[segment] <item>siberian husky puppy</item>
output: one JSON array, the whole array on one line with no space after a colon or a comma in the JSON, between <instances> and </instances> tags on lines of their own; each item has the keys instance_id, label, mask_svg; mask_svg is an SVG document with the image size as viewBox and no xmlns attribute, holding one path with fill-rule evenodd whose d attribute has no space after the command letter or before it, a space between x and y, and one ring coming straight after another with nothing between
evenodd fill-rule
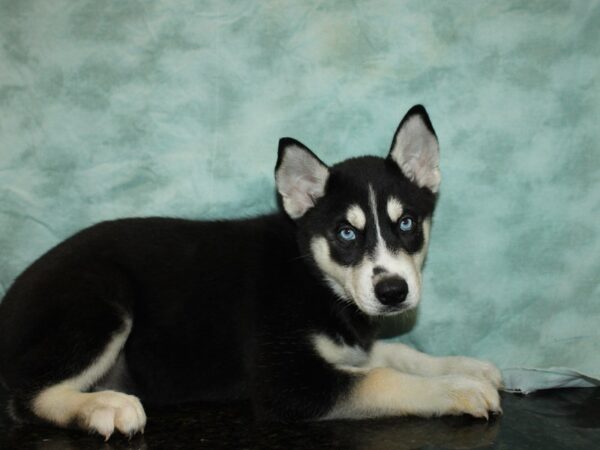
<instances>
[{"instance_id":1,"label":"siberian husky puppy","mask_svg":"<svg viewBox=\"0 0 600 450\"><path fill-rule=\"evenodd\" d=\"M500 411L500 373L492 364L465 357L430 357L399 343L376 341L378 317L399 314L416 307L421 299L422 273L440 181L438 140L424 107L418 105L410 109L398 127L386 157L362 156L328 166L296 139L281 138L275 172L280 209L273 214L244 220L198 221L163 218L135 218L103 222L77 233L43 255L17 278L0 305L0 378L10 393L10 414L18 421L39 421L96 432L108 439L115 430L128 436L143 430L147 419L141 402L172 403L199 400L250 400L258 417L273 420L295 420L414 415L426 417L462 413L485 418Z\"/></svg>"}]
</instances>

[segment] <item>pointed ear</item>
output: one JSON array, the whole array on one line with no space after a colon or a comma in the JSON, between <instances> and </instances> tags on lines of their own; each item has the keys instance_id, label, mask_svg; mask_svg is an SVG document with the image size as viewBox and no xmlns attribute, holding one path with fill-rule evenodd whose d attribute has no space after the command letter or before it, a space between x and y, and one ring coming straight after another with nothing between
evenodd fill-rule
<instances>
[{"instance_id":1,"label":"pointed ear","mask_svg":"<svg viewBox=\"0 0 600 450\"><path fill-rule=\"evenodd\" d=\"M420 187L426 187L434 193L437 193L441 179L439 168L439 147L436 135L425 108L421 105L414 105L407 113L400 123L394 137L388 157L396 163L407 177Z\"/></svg>"},{"instance_id":2,"label":"pointed ear","mask_svg":"<svg viewBox=\"0 0 600 450\"><path fill-rule=\"evenodd\" d=\"M282 198L283 208L292 219L296 219L304 215L315 204L318 199L324 195L325 186L329 176L329 169L314 153L301 143L291 138L281 138L279 143L278 159L275 170L275 176L277 189Z\"/></svg>"}]
</instances>

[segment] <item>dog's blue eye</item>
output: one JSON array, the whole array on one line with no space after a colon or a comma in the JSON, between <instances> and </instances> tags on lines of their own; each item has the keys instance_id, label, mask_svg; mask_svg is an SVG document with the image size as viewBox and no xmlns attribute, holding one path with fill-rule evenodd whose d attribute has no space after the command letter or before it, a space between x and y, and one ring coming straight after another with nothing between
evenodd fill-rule
<instances>
[{"instance_id":1,"label":"dog's blue eye","mask_svg":"<svg viewBox=\"0 0 600 450\"><path fill-rule=\"evenodd\" d=\"M413 218L409 216L406 216L401 219L399 223L399 227L402 232L408 232L413 230L414 226L414 222Z\"/></svg>"},{"instance_id":2,"label":"dog's blue eye","mask_svg":"<svg viewBox=\"0 0 600 450\"><path fill-rule=\"evenodd\" d=\"M341 228L338 232L338 235L342 240L347 241L352 241L356 239L356 233L352 228L348 227L343 227L345 228Z\"/></svg>"}]
</instances>

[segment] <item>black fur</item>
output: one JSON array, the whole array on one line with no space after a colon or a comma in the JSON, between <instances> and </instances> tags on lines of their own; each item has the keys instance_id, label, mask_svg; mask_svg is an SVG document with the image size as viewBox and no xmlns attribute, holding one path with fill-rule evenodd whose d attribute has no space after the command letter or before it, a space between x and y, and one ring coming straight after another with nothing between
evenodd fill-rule
<instances>
[{"instance_id":1,"label":"black fur","mask_svg":"<svg viewBox=\"0 0 600 450\"><path fill-rule=\"evenodd\" d=\"M365 251L373 251L376 243L376 236L373 226L368 227L374 220L369 203L369 184L373 186L375 192L380 194L376 200L379 217L386 217L387 197L393 195L402 200L405 212L411 214L417 221L418 225L414 233L399 233L397 223L386 222L380 223L382 235L388 247L393 249L404 248L409 254L418 251L423 245L422 225L424 220L432 215L436 201L436 195L425 188L420 188L408 180L394 162L389 159L368 156L350 159L333 166L327 186L327 195L322 198L317 207L309 210L299 222L300 234L305 238L300 241L306 245L310 237L319 234L328 237L334 260L343 265L354 265ZM353 204L359 205L367 214L367 233L358 233L358 240L350 246L336 238L336 229L331 227L332 220L341 223L345 220L346 211Z\"/></svg>"},{"instance_id":2,"label":"black fur","mask_svg":"<svg viewBox=\"0 0 600 450\"><path fill-rule=\"evenodd\" d=\"M121 357L128 371L110 379L115 386L140 396L143 402L161 403L200 400L251 399L258 417L282 420L317 418L327 413L338 399L350 389L354 375L337 370L316 354L309 336L321 332L336 340L370 349L377 331L375 322L353 305L341 304L325 283L309 252L310 236L324 234L332 245L332 256L342 264L352 264L361 253L374 247L374 235L366 234L353 250L337 240L336 229L349 205L358 203L368 210L368 184L374 185L376 192L395 193L420 224L412 235L399 235L393 223L381 227L387 244L414 252L423 245L422 220L432 214L437 196L409 181L389 158L365 157L348 160L332 167L324 196L306 214L294 222L282 212L253 219L205 222L163 218L124 219L101 223L76 234L42 256L17 278L0 305L0 375L19 411L27 411L32 397L40 390L80 373L100 354L112 335L123 326L124 317L132 318L133 327ZM291 141L281 140L278 167L283 147ZM384 212L385 202L381 197L377 206ZM427 114L417 108L413 113Z\"/></svg>"}]
</instances>

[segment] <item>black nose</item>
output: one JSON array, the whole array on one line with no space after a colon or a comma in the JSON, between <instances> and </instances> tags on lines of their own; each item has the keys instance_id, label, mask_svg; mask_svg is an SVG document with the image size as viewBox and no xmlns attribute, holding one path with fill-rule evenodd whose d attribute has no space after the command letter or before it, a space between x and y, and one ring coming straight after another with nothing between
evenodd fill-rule
<instances>
[{"instance_id":1,"label":"black nose","mask_svg":"<svg viewBox=\"0 0 600 450\"><path fill-rule=\"evenodd\" d=\"M377 283L375 287L375 294L380 303L387 306L394 306L400 304L405 300L408 293L408 286L405 280L398 277L389 277L391 278L386 278Z\"/></svg>"}]
</instances>

